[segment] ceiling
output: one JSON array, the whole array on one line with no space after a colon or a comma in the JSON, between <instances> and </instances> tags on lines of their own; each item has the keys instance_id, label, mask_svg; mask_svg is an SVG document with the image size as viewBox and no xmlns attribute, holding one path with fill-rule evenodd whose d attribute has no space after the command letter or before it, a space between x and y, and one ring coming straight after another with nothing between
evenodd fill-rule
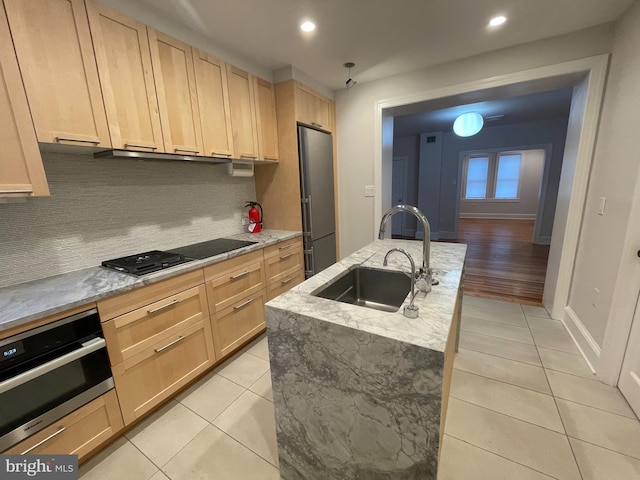
<instances>
[{"instance_id":1,"label":"ceiling","mask_svg":"<svg viewBox=\"0 0 640 480\"><path fill-rule=\"evenodd\" d=\"M453 123L457 116L466 112L478 112L485 118L485 127L498 126L568 117L572 98L572 88L564 88L564 89L509 98L468 104L394 117L394 136L409 136L432 132L451 132ZM504 117L494 120L486 118L497 115L504 115Z\"/></svg>"},{"instance_id":2,"label":"ceiling","mask_svg":"<svg viewBox=\"0 0 640 480\"><path fill-rule=\"evenodd\" d=\"M292 65L330 89L344 88L347 72L343 65L347 61L356 62L351 76L359 82L369 81L494 50L571 32L615 20L632 4L634 0L214 0L135 0L140 4L207 36L223 48L245 58L252 63L274 71ZM313 19L318 28L310 34L303 34L298 27L303 19ZM502 27L490 29L487 21L499 13L510 19Z\"/></svg>"}]
</instances>

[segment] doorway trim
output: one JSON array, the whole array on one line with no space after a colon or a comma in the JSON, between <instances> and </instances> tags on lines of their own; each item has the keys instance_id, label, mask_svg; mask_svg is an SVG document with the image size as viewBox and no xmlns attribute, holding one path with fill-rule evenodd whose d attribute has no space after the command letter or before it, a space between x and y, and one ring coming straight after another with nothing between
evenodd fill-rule
<instances>
[{"instance_id":1,"label":"doorway trim","mask_svg":"<svg viewBox=\"0 0 640 480\"><path fill-rule=\"evenodd\" d=\"M552 83L555 78L570 76L575 77L574 86L584 81L588 82L579 138L577 142L577 157L569 196L566 200L568 204L566 222L563 235L557 235L555 231L553 237L559 237L561 244L555 248L559 250L556 282L548 282L556 285L545 285L545 294L548 287L554 289L547 297L553 300L549 306L552 318L560 319L564 318L570 288L578 241L600 114L608 65L609 55L605 54L567 62L425 91L409 95L376 101L374 107L374 179L376 191L374 209L373 238L377 233L377 226L381 220L383 208L390 207L390 186L382 187L383 168L391 161L391 157L388 139L393 127L393 117L389 109L411 104L530 82ZM554 221L554 231L558 226Z\"/></svg>"}]
</instances>

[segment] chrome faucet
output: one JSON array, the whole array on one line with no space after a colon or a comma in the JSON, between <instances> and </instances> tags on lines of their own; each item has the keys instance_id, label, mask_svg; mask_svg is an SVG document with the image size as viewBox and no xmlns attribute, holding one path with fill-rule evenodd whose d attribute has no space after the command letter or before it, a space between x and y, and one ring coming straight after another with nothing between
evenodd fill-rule
<instances>
[{"instance_id":1,"label":"chrome faucet","mask_svg":"<svg viewBox=\"0 0 640 480\"><path fill-rule=\"evenodd\" d=\"M439 284L439 281L433 277L432 270L430 267L430 226L427 218L419 209L414 206L400 204L392 207L383 216L380 225L378 237L381 241L384 237L386 226L390 218L395 214L399 212L407 212L412 214L422 223L423 231L423 260L422 265L416 277L418 289L427 293L431 291L431 286Z\"/></svg>"},{"instance_id":2,"label":"chrome faucet","mask_svg":"<svg viewBox=\"0 0 640 480\"><path fill-rule=\"evenodd\" d=\"M415 263L413 259L409 253L405 250L400 248L394 248L389 250L386 254L384 258L383 265L387 267L388 257L394 252L398 252L403 254L409 259L411 266L411 294L410 301L409 305L404 308L403 313L405 317L410 318L417 318L419 314L419 308L414 305L415 293L415 288L416 274Z\"/></svg>"}]
</instances>

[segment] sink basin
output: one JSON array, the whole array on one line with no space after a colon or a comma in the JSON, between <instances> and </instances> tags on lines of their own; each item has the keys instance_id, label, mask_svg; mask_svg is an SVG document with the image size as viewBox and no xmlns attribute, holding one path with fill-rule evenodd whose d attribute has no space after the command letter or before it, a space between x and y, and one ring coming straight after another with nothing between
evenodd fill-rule
<instances>
[{"instance_id":1,"label":"sink basin","mask_svg":"<svg viewBox=\"0 0 640 480\"><path fill-rule=\"evenodd\" d=\"M356 266L348 270L333 283L313 293L311 295L328 299L388 312L397 312L410 292L410 278L406 273Z\"/></svg>"}]
</instances>

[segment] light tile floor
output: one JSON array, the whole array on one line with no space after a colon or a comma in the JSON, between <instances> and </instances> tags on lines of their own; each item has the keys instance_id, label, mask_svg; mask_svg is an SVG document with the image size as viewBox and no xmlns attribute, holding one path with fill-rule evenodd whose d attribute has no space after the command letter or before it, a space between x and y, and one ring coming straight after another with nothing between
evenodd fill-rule
<instances>
[{"instance_id":1,"label":"light tile floor","mask_svg":"<svg viewBox=\"0 0 640 480\"><path fill-rule=\"evenodd\" d=\"M590 372L561 322L550 319L543 308L472 297L464 297L460 350L456 358L439 475L439 480L565 480L640 480L640 423L617 389L600 384ZM274 417L266 336L262 336L149 417L80 468L82 480L196 480L274 480L279 478Z\"/></svg>"}]
</instances>

